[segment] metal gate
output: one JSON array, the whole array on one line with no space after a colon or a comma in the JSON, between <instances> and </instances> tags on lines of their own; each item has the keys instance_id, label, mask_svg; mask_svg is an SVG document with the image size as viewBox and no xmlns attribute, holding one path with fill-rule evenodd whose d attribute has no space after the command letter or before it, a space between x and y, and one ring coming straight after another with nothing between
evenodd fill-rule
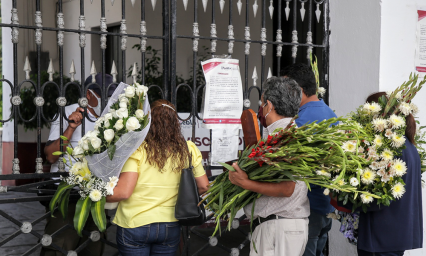
<instances>
[{"instance_id":1,"label":"metal gate","mask_svg":"<svg viewBox=\"0 0 426 256\"><path fill-rule=\"evenodd\" d=\"M64 16L63 3L70 0L57 0L56 28L43 26L41 0L34 0L35 8L35 25L20 24L16 0L2 0L12 2L11 21L0 23L0 27L11 31L13 47L13 77L7 73L1 81L4 86L9 86L12 92L10 99L12 104L11 115L0 122L13 122L14 132L14 159L2 159L14 163L10 174L0 175L0 180L45 179L66 175L63 164L58 173L43 173L41 123L61 120L60 128L63 133L64 108L67 104L66 95L67 88L71 87L79 93L78 103L85 108L89 102L85 97L88 86L82 86L74 81L75 69L70 71L72 81L66 82L64 78L64 44L80 44L80 75L83 80L86 76L85 57L87 35L96 35L100 37L102 84L99 85L102 91L102 108L106 105L107 93L109 85L105 83L105 73L111 73L114 78L114 84L118 83L116 69L106 70L112 64L107 62L106 53L108 45L107 37L118 38L120 42L121 66L118 67L123 79L129 67L126 63L128 38L136 38L140 40L140 75L136 71L131 74L133 80L149 86L150 91L156 91L159 96L177 104L178 94L181 89L190 100L190 115L184 120L192 120L192 137L195 137L195 121L200 118L198 114L200 94L205 85L197 76L200 70L200 45L208 46L209 55L226 54L240 57L240 65L243 76L244 96L244 108L252 108L257 110L263 81L270 75L278 75L282 67L290 63L301 62L309 63L309 55L313 52L319 59L321 85L328 90L328 32L329 18L328 0L161 0L162 16L157 18L162 21L162 36L148 34L150 25L145 18L150 6L155 7L157 0L140 0L140 19L126 16L126 5L135 5L135 0L99 1L100 16L99 30L87 30L86 25L85 6L91 5L93 1L80 0L79 19L72 22L78 23L78 29L68 29L64 23ZM32 221L19 221L6 211L0 210L0 215L17 226L16 230L0 241L0 247L20 235L31 235L37 237L40 241L22 255L30 255L42 246L50 245L56 247L66 255L77 255L87 244L83 244L73 252L66 252L50 241L63 230L59 230L52 234L44 234L34 231L32 227L49 216L49 212ZM192 234L206 241L198 248L194 248L189 239L185 239L184 247L181 251L182 255L199 255L213 246L222 249L225 254L238 255L249 242L248 233L239 226L242 217L231 225L244 234L245 240L231 246L225 246L218 237L210 237L201 233L195 228L185 230L185 238ZM36 161L36 167L33 173L21 173L18 151L26 148L19 148L18 121L29 122L37 121L37 151L34 159L25 159L25 161ZM59 57L59 84L51 78L43 84L40 79L42 67L48 63L42 63L42 40L53 39L42 35L48 31L55 31ZM36 81L32 81L29 76L31 69L26 62L25 67L18 67L18 44L23 43L19 36L20 31L35 30L36 58ZM147 60L146 52L151 40L162 40L162 84L146 84L145 71ZM192 45L192 84L180 83L177 78L178 46L180 42ZM109 32L105 13L106 5L115 3L121 3L121 22L119 31ZM27 119L22 116L20 105L22 104L21 89L26 86L33 87L36 95L33 100L35 111L33 116ZM59 97L55 100L59 110L52 119L44 114L45 97L52 91L46 91L47 85L53 85ZM54 184L51 179L18 186L0 186L0 192L7 193L11 191L33 193L40 191L37 187L44 184ZM54 191L41 191L51 195L0 199L0 204L11 204L19 202L49 201ZM179 12L193 17L192 34L178 33L180 25ZM131 22L140 23L140 34L131 34L127 32L127 25ZM86 233L94 241L100 239L105 243L115 247L115 243L101 238L98 232ZM78 34L78 41L64 41L64 33ZM18 71L23 69L26 73L26 79L18 82ZM203 31L199 22L209 23L209 31ZM46 71L51 75L54 71L50 68ZM192 11L187 8L192 5ZM82 127L84 133L84 121ZM68 226L63 229L74 227Z\"/></svg>"}]
</instances>

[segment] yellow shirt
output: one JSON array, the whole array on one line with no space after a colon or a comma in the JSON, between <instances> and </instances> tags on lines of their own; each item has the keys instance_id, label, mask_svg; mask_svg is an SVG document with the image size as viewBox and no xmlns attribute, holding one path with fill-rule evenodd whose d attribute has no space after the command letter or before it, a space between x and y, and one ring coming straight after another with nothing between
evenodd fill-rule
<instances>
[{"instance_id":1,"label":"yellow shirt","mask_svg":"<svg viewBox=\"0 0 426 256\"><path fill-rule=\"evenodd\" d=\"M158 167L153 166L146 162L146 151L143 143L126 162L121 172L138 172L138 180L132 195L126 200L120 202L113 222L119 226L125 228L133 228L159 222L176 222L174 214L181 174L171 171L170 163L173 159L168 159L164 168L163 172L160 172ZM205 173L202 163L202 154L192 141L187 141L189 151L192 155L193 172L195 177L203 176Z\"/></svg>"}]
</instances>

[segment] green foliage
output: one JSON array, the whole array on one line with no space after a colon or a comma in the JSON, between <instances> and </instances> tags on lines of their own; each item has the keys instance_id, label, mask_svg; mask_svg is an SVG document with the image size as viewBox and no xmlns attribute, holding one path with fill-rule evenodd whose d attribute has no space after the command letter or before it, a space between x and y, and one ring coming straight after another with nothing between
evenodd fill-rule
<instances>
[{"instance_id":1,"label":"green foliage","mask_svg":"<svg viewBox=\"0 0 426 256\"><path fill-rule=\"evenodd\" d=\"M158 85L164 90L162 68L160 64L161 63L160 50L155 49L148 45L145 54L146 57L144 74L145 76L145 86ZM177 110L180 112L191 112L191 104L192 98L190 89L187 87L180 87L177 93ZM189 78L185 80L181 75L176 75L176 85L183 84L188 84L192 89L194 80L193 71L193 67L191 67L189 74ZM205 84L204 74L200 65L197 69L195 76L196 78L196 86L198 87ZM161 93L158 89L151 88L148 93L150 103L162 98ZM203 50L204 54L201 54L198 58L197 63L207 60L211 54L204 45ZM197 111L199 112L201 108L203 90L200 89L198 93L197 100L198 107ZM141 68L137 66L138 73L137 78L138 83L141 83L142 77L142 72ZM132 76L133 65L128 68L127 78ZM140 50L140 44L135 44L132 49Z\"/></svg>"},{"instance_id":2,"label":"green foliage","mask_svg":"<svg viewBox=\"0 0 426 256\"><path fill-rule=\"evenodd\" d=\"M43 108L43 113L47 119L51 119L60 111L56 103L56 99L60 96L56 86L51 83L45 86L44 91L43 97L45 101ZM36 113L36 109L33 101L36 96L35 90L33 86L21 89L20 95L22 102L20 106L20 111L23 118L27 120L31 119ZM67 100L67 105L70 105L76 103L80 97L80 90L74 85L68 86L66 91L65 96ZM37 129L37 121L36 117L32 122L23 122L19 117L18 123L23 125L26 130L32 130ZM41 85L50 80L49 79L49 74L45 71L41 71L40 81ZM59 85L60 81L59 73L57 71L53 76L53 82ZM47 127L50 128L50 123L41 118L41 128ZM64 85L71 81L69 77L63 75L63 81ZM37 75L31 75L31 79L36 85L37 81ZM80 86L79 80L74 82Z\"/></svg>"}]
</instances>

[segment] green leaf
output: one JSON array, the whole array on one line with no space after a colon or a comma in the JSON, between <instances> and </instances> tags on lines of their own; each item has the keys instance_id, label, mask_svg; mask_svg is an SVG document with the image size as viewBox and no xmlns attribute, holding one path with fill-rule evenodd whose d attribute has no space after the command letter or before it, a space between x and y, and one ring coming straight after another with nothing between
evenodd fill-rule
<instances>
[{"instance_id":1,"label":"green leaf","mask_svg":"<svg viewBox=\"0 0 426 256\"><path fill-rule=\"evenodd\" d=\"M60 151L56 151L52 153L52 155L56 156L60 156L64 153Z\"/></svg>"},{"instance_id":2,"label":"green leaf","mask_svg":"<svg viewBox=\"0 0 426 256\"><path fill-rule=\"evenodd\" d=\"M69 200L71 189L68 189L64 194L62 197L61 202L59 204L59 209L62 214L64 220L66 219L68 212L68 208Z\"/></svg>"},{"instance_id":3,"label":"green leaf","mask_svg":"<svg viewBox=\"0 0 426 256\"><path fill-rule=\"evenodd\" d=\"M76 207L76 209L73 221L74 223L74 227L80 237L82 237L82 233L83 227L84 227L90 212L92 202L90 198L91 197L87 197L83 200L78 200Z\"/></svg>"},{"instance_id":4,"label":"green leaf","mask_svg":"<svg viewBox=\"0 0 426 256\"><path fill-rule=\"evenodd\" d=\"M61 134L60 138L65 141L68 141L68 138L62 135Z\"/></svg>"},{"instance_id":5,"label":"green leaf","mask_svg":"<svg viewBox=\"0 0 426 256\"><path fill-rule=\"evenodd\" d=\"M54 216L53 214L56 206L59 202L62 197L62 196L67 190L72 188L73 186L74 185L69 185L65 182L61 182L57 190L51 200L49 206L50 212L51 210L51 214L52 218Z\"/></svg>"},{"instance_id":6,"label":"green leaf","mask_svg":"<svg viewBox=\"0 0 426 256\"><path fill-rule=\"evenodd\" d=\"M230 171L235 171L235 170L232 166L225 163L218 162L220 163L218 164L220 164L226 168Z\"/></svg>"},{"instance_id":7,"label":"green leaf","mask_svg":"<svg viewBox=\"0 0 426 256\"><path fill-rule=\"evenodd\" d=\"M224 186L222 185L221 187L220 185L219 201L219 211L217 212L221 213L222 211L223 202L224 196ZM221 227L219 224L219 233L221 237Z\"/></svg>"},{"instance_id":8,"label":"green leaf","mask_svg":"<svg viewBox=\"0 0 426 256\"><path fill-rule=\"evenodd\" d=\"M111 161L112 161L114 155L116 150L116 146L113 144L109 146L107 150L108 155Z\"/></svg>"},{"instance_id":9,"label":"green leaf","mask_svg":"<svg viewBox=\"0 0 426 256\"><path fill-rule=\"evenodd\" d=\"M102 232L106 230L106 224L107 224L104 206L106 201L106 197L102 197L102 199L94 203L92 203L91 210L91 214L94 221L96 225L99 229Z\"/></svg>"}]
</instances>

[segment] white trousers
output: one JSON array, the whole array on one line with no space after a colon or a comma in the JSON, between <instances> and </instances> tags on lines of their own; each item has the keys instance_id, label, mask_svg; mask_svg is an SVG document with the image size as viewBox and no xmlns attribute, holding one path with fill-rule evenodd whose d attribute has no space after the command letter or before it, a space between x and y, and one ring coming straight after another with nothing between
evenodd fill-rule
<instances>
[{"instance_id":1,"label":"white trousers","mask_svg":"<svg viewBox=\"0 0 426 256\"><path fill-rule=\"evenodd\" d=\"M308 239L308 226L309 220L307 219L280 219L267 221L257 226L252 235L252 240L250 243L250 256L302 256L304 252Z\"/></svg>"}]
</instances>

